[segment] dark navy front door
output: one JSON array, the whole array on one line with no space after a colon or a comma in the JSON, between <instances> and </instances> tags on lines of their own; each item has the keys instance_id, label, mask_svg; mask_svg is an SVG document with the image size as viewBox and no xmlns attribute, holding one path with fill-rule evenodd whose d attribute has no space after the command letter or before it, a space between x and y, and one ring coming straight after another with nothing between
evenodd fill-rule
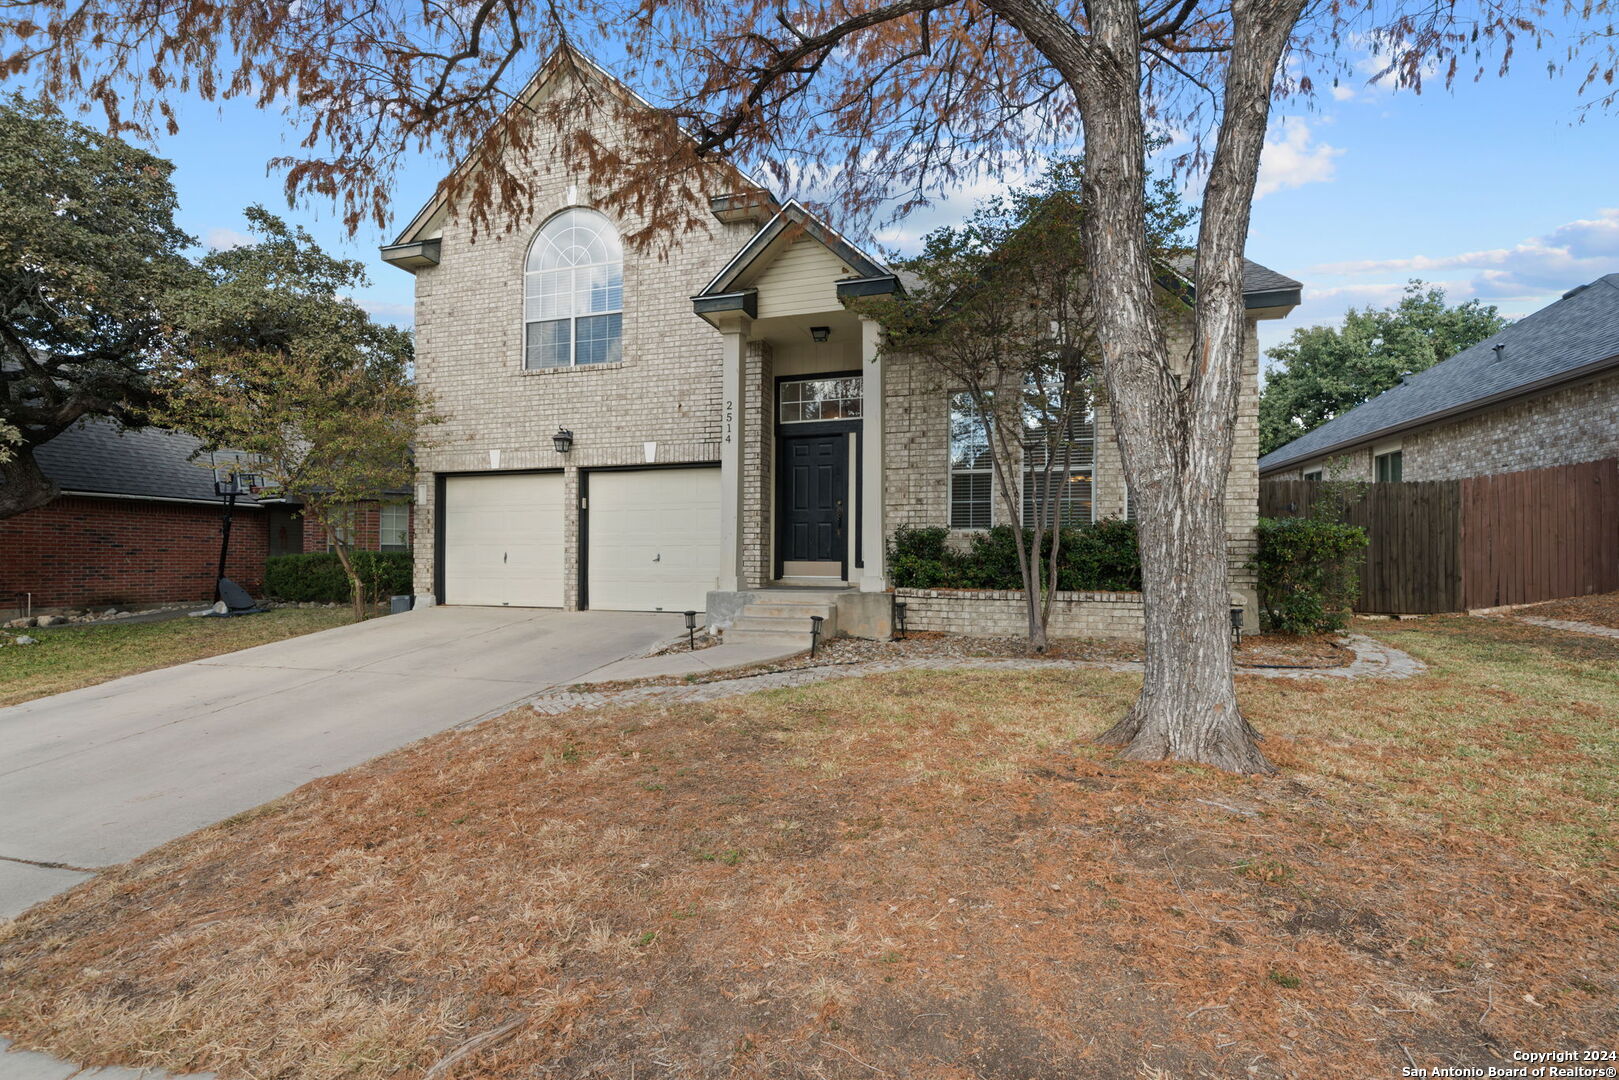
<instances>
[{"instance_id":1,"label":"dark navy front door","mask_svg":"<svg viewBox=\"0 0 1619 1080\"><path fill-rule=\"evenodd\" d=\"M780 559L789 562L844 561L847 553L847 531L850 511L848 495L848 435L840 432L821 435L800 435L783 437L780 471L782 520L780 534Z\"/></svg>"}]
</instances>

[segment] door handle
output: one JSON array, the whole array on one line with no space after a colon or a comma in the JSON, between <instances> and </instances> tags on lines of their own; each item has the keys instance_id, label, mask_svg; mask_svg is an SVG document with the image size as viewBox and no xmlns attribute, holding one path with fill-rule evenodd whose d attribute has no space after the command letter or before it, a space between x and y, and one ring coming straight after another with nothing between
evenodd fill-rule
<instances>
[{"instance_id":1,"label":"door handle","mask_svg":"<svg viewBox=\"0 0 1619 1080\"><path fill-rule=\"evenodd\" d=\"M836 501L836 513L837 511L836 526L840 535L843 530L845 520L843 500L840 499Z\"/></svg>"}]
</instances>

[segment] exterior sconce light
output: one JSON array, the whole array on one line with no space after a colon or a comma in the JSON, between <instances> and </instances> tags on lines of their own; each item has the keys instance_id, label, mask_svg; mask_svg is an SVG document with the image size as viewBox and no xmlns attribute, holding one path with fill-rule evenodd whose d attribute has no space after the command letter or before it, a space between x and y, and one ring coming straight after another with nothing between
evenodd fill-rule
<instances>
[{"instance_id":1,"label":"exterior sconce light","mask_svg":"<svg viewBox=\"0 0 1619 1080\"><path fill-rule=\"evenodd\" d=\"M1240 644L1242 635L1244 618L1244 608L1232 606L1229 610L1230 622L1234 646Z\"/></svg>"},{"instance_id":2,"label":"exterior sconce light","mask_svg":"<svg viewBox=\"0 0 1619 1080\"><path fill-rule=\"evenodd\" d=\"M553 441L556 452L567 455L571 450L573 443L573 433L568 429L560 428L553 437Z\"/></svg>"},{"instance_id":3,"label":"exterior sconce light","mask_svg":"<svg viewBox=\"0 0 1619 1080\"><path fill-rule=\"evenodd\" d=\"M893 606L897 635L898 639L905 640L907 636L906 620L907 616L907 602L896 601Z\"/></svg>"},{"instance_id":4,"label":"exterior sconce light","mask_svg":"<svg viewBox=\"0 0 1619 1080\"><path fill-rule=\"evenodd\" d=\"M818 326L809 328L813 341L817 343L824 343L829 340L831 331L830 327L824 326Z\"/></svg>"},{"instance_id":5,"label":"exterior sconce light","mask_svg":"<svg viewBox=\"0 0 1619 1080\"><path fill-rule=\"evenodd\" d=\"M694 610L688 610L684 612L685 622L685 626L688 632L689 649L694 651L695 647L694 638L697 612Z\"/></svg>"}]
</instances>

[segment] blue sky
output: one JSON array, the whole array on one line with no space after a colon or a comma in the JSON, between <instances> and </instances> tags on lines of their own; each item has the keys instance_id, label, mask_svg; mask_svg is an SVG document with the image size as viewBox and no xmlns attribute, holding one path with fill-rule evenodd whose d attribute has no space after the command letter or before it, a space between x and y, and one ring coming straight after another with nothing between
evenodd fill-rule
<instances>
[{"instance_id":1,"label":"blue sky","mask_svg":"<svg viewBox=\"0 0 1619 1080\"><path fill-rule=\"evenodd\" d=\"M1348 306L1389 303L1413 275L1445 285L1454 301L1478 295L1514 316L1532 312L1571 288L1619 267L1619 114L1581 112L1576 79L1548 76L1544 55L1524 53L1509 76L1416 95L1350 81L1312 103L1281 104L1273 118L1249 242L1249 256L1304 282L1304 304L1287 321L1262 326L1262 347L1272 346L1295 326L1335 321ZM269 157L296 151L282 117L233 102L221 108L196 102L182 110L181 134L160 139L154 149L176 162L182 225L212 247L238 242L245 228L240 209L255 200L309 228L328 249L367 261L373 282L357 298L379 317L409 324L413 279L376 258L376 248L428 198L443 166L425 157L402 174L395 195L396 221L387 229L367 228L350 240L329 203L287 209L279 175L266 174ZM909 247L928 227L954 218L997 183L988 179L879 236L888 246Z\"/></svg>"}]
</instances>

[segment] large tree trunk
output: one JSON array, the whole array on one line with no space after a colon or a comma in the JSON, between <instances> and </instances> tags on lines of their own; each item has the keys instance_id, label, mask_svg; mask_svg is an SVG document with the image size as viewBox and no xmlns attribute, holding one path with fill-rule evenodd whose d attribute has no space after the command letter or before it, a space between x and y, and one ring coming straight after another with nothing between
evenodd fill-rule
<instances>
[{"instance_id":1,"label":"large tree trunk","mask_svg":"<svg viewBox=\"0 0 1619 1080\"><path fill-rule=\"evenodd\" d=\"M1232 41L1218 141L1205 194L1199 239L1194 343L1185 364L1172 357L1165 337L1145 230L1146 157L1140 18L1136 0L1091 0L1089 34L1083 37L1041 0L989 0L1054 61L1077 96L1085 135L1085 240L1113 420L1141 533L1146 629L1146 669L1142 693L1127 716L1101 737L1133 758L1195 761L1243 772L1271 772L1236 701L1228 613L1228 558L1224 503L1240 384L1245 320L1241 283L1241 260L1277 64L1301 8L1301 0L1239 0L1232 8Z\"/></svg>"},{"instance_id":2,"label":"large tree trunk","mask_svg":"<svg viewBox=\"0 0 1619 1080\"><path fill-rule=\"evenodd\" d=\"M16 448L13 459L0 463L0 521L47 504L59 495L59 488L40 471L31 446Z\"/></svg>"}]
</instances>

